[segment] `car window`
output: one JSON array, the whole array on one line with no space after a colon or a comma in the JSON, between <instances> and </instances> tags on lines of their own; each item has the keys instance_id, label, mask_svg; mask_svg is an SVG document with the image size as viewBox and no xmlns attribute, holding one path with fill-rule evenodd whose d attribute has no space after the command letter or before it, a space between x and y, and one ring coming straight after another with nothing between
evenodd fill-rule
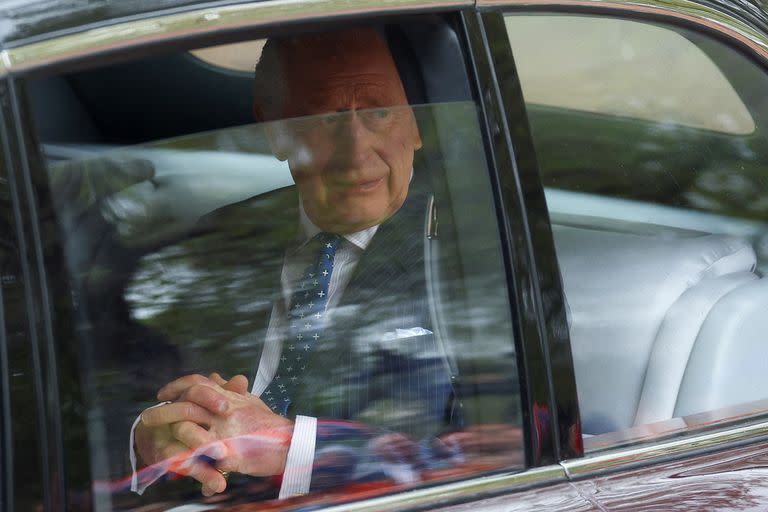
<instances>
[{"instance_id":1,"label":"car window","mask_svg":"<svg viewBox=\"0 0 768 512\"><path fill-rule=\"evenodd\" d=\"M764 71L739 52L718 41L685 29L622 19L544 14L506 16L506 24L520 77L547 202L569 313L571 341L586 450L667 434L685 432L765 412L768 395L763 342L768 296L765 274L768 263L768 187L765 103L759 90L768 84Z\"/></svg>"},{"instance_id":2,"label":"car window","mask_svg":"<svg viewBox=\"0 0 768 512\"><path fill-rule=\"evenodd\" d=\"M207 506L265 501L275 508L346 501L447 479L464 478L501 468L523 469L522 409L506 280L477 106L468 95L448 98L419 87L421 69L386 40L392 27L348 29L217 48L215 52L182 52L26 81L23 85L41 145L40 179L51 189L66 272L50 278L70 282L75 303L74 326L87 413L95 509L107 511L188 504ZM254 47L249 74L226 69L222 55ZM442 56L460 65L461 53L456 46Z\"/></svg>"},{"instance_id":3,"label":"car window","mask_svg":"<svg viewBox=\"0 0 768 512\"><path fill-rule=\"evenodd\" d=\"M728 80L713 61L693 43L677 32L649 24L595 17L507 16L505 20L511 43L517 50L516 65L525 79L522 85L528 102L539 105L667 123L736 134L749 134L756 128L749 112ZM534 48L531 41L538 40L542 29L557 35Z\"/></svg>"}]
</instances>

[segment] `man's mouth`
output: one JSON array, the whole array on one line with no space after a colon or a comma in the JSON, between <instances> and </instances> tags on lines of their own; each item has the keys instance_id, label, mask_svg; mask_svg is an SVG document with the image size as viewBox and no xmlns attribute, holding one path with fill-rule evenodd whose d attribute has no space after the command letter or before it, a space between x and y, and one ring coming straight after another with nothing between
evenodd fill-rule
<instances>
[{"instance_id":1,"label":"man's mouth","mask_svg":"<svg viewBox=\"0 0 768 512\"><path fill-rule=\"evenodd\" d=\"M383 183L385 178L382 177L377 179L371 180L361 181L354 184L351 184L348 190L353 193L367 193L375 190Z\"/></svg>"}]
</instances>

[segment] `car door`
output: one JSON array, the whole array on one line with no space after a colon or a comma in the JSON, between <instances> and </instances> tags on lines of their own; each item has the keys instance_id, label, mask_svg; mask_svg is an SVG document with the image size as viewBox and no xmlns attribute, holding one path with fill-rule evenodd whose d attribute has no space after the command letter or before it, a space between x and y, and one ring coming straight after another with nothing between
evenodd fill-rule
<instances>
[{"instance_id":1,"label":"car door","mask_svg":"<svg viewBox=\"0 0 768 512\"><path fill-rule=\"evenodd\" d=\"M568 327L586 456L562 462L572 476L589 480L575 485L592 501L612 509L665 508L700 502L715 509L760 506L761 484L752 485L740 468L752 468L751 458L764 451L766 379L761 331L766 305L764 261L765 143L763 95L754 88L765 86L765 14L759 10L721 12L702 5L698 15L650 3L639 8L618 2L608 7L556 2L533 10L523 5L494 3L486 15L497 31L497 53L515 61L517 74L502 75L502 88L516 89L519 80L526 103L525 113L509 111L508 116L525 116L530 126L568 312ZM712 488L720 478L737 490L731 503L720 502ZM638 466L645 469L609 476L598 476ZM720 451L705 458L696 455L701 449ZM661 459L672 456L675 463L659 464Z\"/></svg>"},{"instance_id":2,"label":"car door","mask_svg":"<svg viewBox=\"0 0 768 512\"><path fill-rule=\"evenodd\" d=\"M234 480L235 493L206 499L182 469L199 455L135 467L131 425L164 383L188 372L249 371L260 357L257 317L270 317L272 303L258 299L252 261L267 262L272 241L243 239L242 233L259 234L273 218L255 214L226 217L242 224L211 232L203 221L245 199L266 206L292 183L288 168L272 157L268 130L251 119L252 71L237 58L263 49L265 37L337 29L353 23L371 23L387 37L422 136L428 163L440 163L431 175L415 164L413 183L431 188L431 201L421 230L428 294L424 321L433 327L394 325L355 349L372 359L415 369L403 378L378 368L372 372L386 400L375 397L352 419L419 437L418 452L427 454L417 470L390 454L398 445L366 443L361 452L378 447L377 459L357 468L349 486L254 506L285 508L317 506L379 510L432 506L566 480L559 459L581 455L581 440L560 280L551 246L542 187L537 180L530 135L522 117L505 117L503 107L522 109L521 91L500 88L498 55L490 54L487 21L470 9L442 8L437 13L416 15L433 7L414 3L407 17L384 6L361 13L341 6L295 5L289 12L268 3L156 12L129 19L124 11L104 11L84 27L72 22L74 11L50 21L69 26L70 33L23 33L8 44L21 158L16 171L25 186L19 213L33 249L25 258L41 283L30 299L39 312L39 332L31 353L40 359L35 371L41 442L49 455L39 457L52 490L36 502L53 511L64 506L108 510L189 505L214 509L249 505L276 490L274 480ZM421 389L413 377L434 379L449 372L454 399L432 403L457 420L436 436L424 436ZM317 385L319 410L332 410L341 393L353 394L360 375L344 368ZM284 119L289 130L305 130L319 121L330 126L346 113L325 120L324 113L297 121ZM556 486L550 496L578 499L570 486ZM149 482L142 496L130 488L156 473L163 479ZM394 399L415 409L392 406ZM333 455L358 456L348 450Z\"/></svg>"}]
</instances>

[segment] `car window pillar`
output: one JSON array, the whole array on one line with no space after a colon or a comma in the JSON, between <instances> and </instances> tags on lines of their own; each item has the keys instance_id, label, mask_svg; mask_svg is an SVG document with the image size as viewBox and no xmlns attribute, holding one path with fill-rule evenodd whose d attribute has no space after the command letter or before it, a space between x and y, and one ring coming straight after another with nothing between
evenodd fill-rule
<instances>
[{"instance_id":1,"label":"car window pillar","mask_svg":"<svg viewBox=\"0 0 768 512\"><path fill-rule=\"evenodd\" d=\"M496 198L509 267L515 270L509 274L508 284L514 303L517 333L522 344L519 348L521 372L524 388L523 396L528 400L526 426L529 436L528 464L535 466L582 455L577 399L561 280L556 260L549 218L519 81L501 12L468 13L463 17L469 40L481 104L486 116L487 128L491 142L490 152L495 161Z\"/></svg>"},{"instance_id":2,"label":"car window pillar","mask_svg":"<svg viewBox=\"0 0 768 512\"><path fill-rule=\"evenodd\" d=\"M11 414L11 408L9 348L5 317L5 302L2 284L6 275L9 269L3 264L0 273L0 476L0 509L13 511L14 490L13 457L13 426ZM7 171L10 166L10 154L3 110L3 106L7 101L7 84L4 76L0 75L0 195L3 207L0 213L5 223L9 217L10 208ZM13 230L3 230L6 232L0 252L0 257L3 263L15 258L15 251L11 242ZM0 73L4 73L4 68L0 67Z\"/></svg>"},{"instance_id":3,"label":"car window pillar","mask_svg":"<svg viewBox=\"0 0 768 512\"><path fill-rule=\"evenodd\" d=\"M8 181L18 253L19 278L15 297L5 293L6 309L6 322L9 338L18 337L9 344L19 354L8 356L13 366L17 360L26 362L10 369L12 381L10 387L13 413L16 474L15 489L19 492L17 502L21 510L35 503L44 505L44 510L63 510L65 500L61 424L61 403L59 399L59 387L57 355L53 345L50 297L43 264L42 232L49 233L49 226L39 224L37 200L50 201L38 187L31 171L28 149L29 138L25 134L24 115L17 100L18 84L13 77L9 77L6 98L3 104L3 123L6 129L8 153Z\"/></svg>"}]
</instances>

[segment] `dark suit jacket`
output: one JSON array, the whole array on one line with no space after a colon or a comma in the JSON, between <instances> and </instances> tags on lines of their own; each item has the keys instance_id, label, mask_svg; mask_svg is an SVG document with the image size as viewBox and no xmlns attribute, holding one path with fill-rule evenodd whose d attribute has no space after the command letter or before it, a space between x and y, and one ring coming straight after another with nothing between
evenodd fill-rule
<instances>
[{"instance_id":1,"label":"dark suit jacket","mask_svg":"<svg viewBox=\"0 0 768 512\"><path fill-rule=\"evenodd\" d=\"M298 393L289 413L336 419L350 419L393 430L419 438L435 433L443 427L451 392L449 369L431 334L402 337L402 330L420 328L425 332L433 330L429 313L424 273L423 230L428 195L414 187L403 207L380 227L359 262L328 327L324 340L313 352ZM280 275L285 248L296 240L297 198L291 187L226 207L206 217L194 237L195 243L207 246L208 258L232 259L232 274L244 276L239 288L251 295L249 302L257 305L248 313L259 315L261 324L234 342L241 346L246 339L260 347L265 336L273 301L280 298ZM259 359L249 348L247 364L253 377ZM231 362L225 366L207 368L227 373L231 367ZM247 269L241 268L245 254ZM251 245L251 240L258 240L258 247Z\"/></svg>"},{"instance_id":2,"label":"dark suit jacket","mask_svg":"<svg viewBox=\"0 0 768 512\"><path fill-rule=\"evenodd\" d=\"M127 372L133 393L137 399L124 419L132 421L136 413L151 403L157 388L184 374L218 372L227 377L243 372L251 382L259 362L274 300L281 300L280 274L286 248L295 243L297 235L298 198L292 186L219 209L203 218L188 235L142 256L123 290L134 319L145 310L153 314L136 328L140 333L152 333L150 346L145 334L135 334L126 344L133 347ZM423 248L427 193L414 183L403 207L380 227L359 262L328 327L323 342L314 351L289 414L313 415L321 420L346 420L367 428L319 428L318 447L322 449L355 446L358 453L367 440L385 431L402 433L416 440L430 438L457 424L449 366L431 334L407 337L398 336L398 330L418 328L432 332L425 284ZM341 475L316 479L336 484L353 475L355 460ZM167 288L167 293L153 298L151 290Z\"/></svg>"}]
</instances>

